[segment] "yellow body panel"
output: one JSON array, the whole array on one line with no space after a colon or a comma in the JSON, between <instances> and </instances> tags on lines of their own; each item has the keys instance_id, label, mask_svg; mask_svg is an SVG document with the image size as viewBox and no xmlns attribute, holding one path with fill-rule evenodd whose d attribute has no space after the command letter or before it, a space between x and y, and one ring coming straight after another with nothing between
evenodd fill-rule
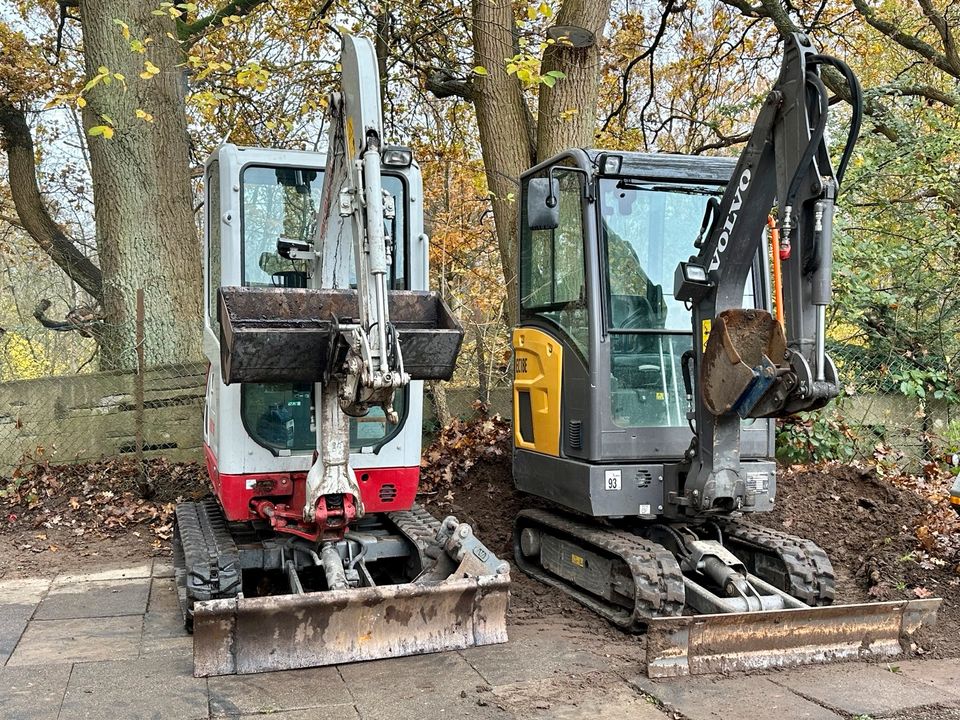
<instances>
[{"instance_id":1,"label":"yellow body panel","mask_svg":"<svg viewBox=\"0 0 960 720\"><path fill-rule=\"evenodd\" d=\"M514 367L513 398L513 422L515 447L521 448L558 457L560 448L562 360L563 349L559 342L545 332L531 328L515 328L513 332ZM523 437L520 414L522 393L528 395L532 421L532 437Z\"/></svg>"}]
</instances>

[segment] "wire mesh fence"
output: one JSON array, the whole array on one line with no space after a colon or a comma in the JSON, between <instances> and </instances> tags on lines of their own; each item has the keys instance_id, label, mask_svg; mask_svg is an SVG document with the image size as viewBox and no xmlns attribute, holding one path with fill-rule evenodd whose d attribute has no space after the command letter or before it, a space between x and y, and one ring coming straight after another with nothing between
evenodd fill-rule
<instances>
[{"instance_id":1,"label":"wire mesh fence","mask_svg":"<svg viewBox=\"0 0 960 720\"><path fill-rule=\"evenodd\" d=\"M108 356L98 348L98 333L57 333L37 325L6 328L0 339L0 478L18 466L38 462L62 463L110 458L146 458L162 456L172 461L202 460L202 423L207 361L198 354L172 352L169 358L149 358L137 348L158 347L169 329L147 319L140 329L116 328L112 336L134 339L123 346L112 345ZM856 459L881 462L908 472L920 472L927 463L955 464L960 448L960 407L955 388L956 380L927 357L925 369L900 356L871 354L865 347L837 344L829 348L841 374L842 394L823 411L803 414L781 422L778 429L778 458L785 463ZM510 370L506 341L489 339L484 349L468 334L454 383L446 386L450 416L469 414L473 399L485 401L492 410L510 418Z\"/></svg>"},{"instance_id":2,"label":"wire mesh fence","mask_svg":"<svg viewBox=\"0 0 960 720\"><path fill-rule=\"evenodd\" d=\"M97 338L105 328L97 328L86 337L75 333L56 333L40 326L8 327L0 339L0 472L7 475L16 466L38 462L60 463L118 457L149 457L161 454L172 460L198 460L201 456L203 403L207 362L197 357L179 357L167 362L146 363L143 353L144 338L151 333L162 336L164 330L146 321L141 328L113 328L115 337L131 337L134 341L121 345L112 342L109 357L99 348Z\"/></svg>"}]
</instances>

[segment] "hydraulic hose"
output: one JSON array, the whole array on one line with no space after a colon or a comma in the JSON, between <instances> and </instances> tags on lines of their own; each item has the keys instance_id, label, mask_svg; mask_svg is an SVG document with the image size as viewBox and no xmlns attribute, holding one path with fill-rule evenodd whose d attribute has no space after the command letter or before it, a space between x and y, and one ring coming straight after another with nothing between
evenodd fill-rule
<instances>
[{"instance_id":1,"label":"hydraulic hose","mask_svg":"<svg viewBox=\"0 0 960 720\"><path fill-rule=\"evenodd\" d=\"M793 208L796 195L817 150L824 137L828 113L828 97L826 87L816 74L808 71L806 75L806 83L816 90L820 103L819 111L815 126L808 143L794 173L785 198L784 207Z\"/></svg>"},{"instance_id":2,"label":"hydraulic hose","mask_svg":"<svg viewBox=\"0 0 960 720\"><path fill-rule=\"evenodd\" d=\"M809 58L810 64L820 64L832 66L842 74L850 90L850 101L852 108L852 113L848 138L837 170L836 177L838 188L842 181L850 160L855 142L860 132L863 114L863 102L862 89L858 79L851 69L843 60L827 55L817 54Z\"/></svg>"}]
</instances>

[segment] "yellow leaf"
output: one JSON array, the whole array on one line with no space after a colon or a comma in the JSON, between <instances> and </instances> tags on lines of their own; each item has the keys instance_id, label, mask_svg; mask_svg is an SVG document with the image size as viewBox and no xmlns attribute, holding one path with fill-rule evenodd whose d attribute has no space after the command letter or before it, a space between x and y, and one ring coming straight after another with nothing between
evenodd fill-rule
<instances>
[{"instance_id":1,"label":"yellow leaf","mask_svg":"<svg viewBox=\"0 0 960 720\"><path fill-rule=\"evenodd\" d=\"M144 79L149 79L151 78L160 72L159 68L149 60L145 60L144 65L144 71L140 73L140 77Z\"/></svg>"},{"instance_id":2,"label":"yellow leaf","mask_svg":"<svg viewBox=\"0 0 960 720\"><path fill-rule=\"evenodd\" d=\"M153 118L152 114L145 111L139 108L135 110L136 117L147 122L152 122Z\"/></svg>"},{"instance_id":3,"label":"yellow leaf","mask_svg":"<svg viewBox=\"0 0 960 720\"><path fill-rule=\"evenodd\" d=\"M553 11L549 4L545 2L541 2L538 8L538 12L542 15L547 18L551 18L553 15Z\"/></svg>"},{"instance_id":4,"label":"yellow leaf","mask_svg":"<svg viewBox=\"0 0 960 720\"><path fill-rule=\"evenodd\" d=\"M489 74L486 68L483 66L477 65L479 66L474 67L472 71L475 75L485 76Z\"/></svg>"},{"instance_id":5,"label":"yellow leaf","mask_svg":"<svg viewBox=\"0 0 960 720\"><path fill-rule=\"evenodd\" d=\"M534 20L537 14L537 9L532 5L527 6L527 16L529 20Z\"/></svg>"},{"instance_id":6,"label":"yellow leaf","mask_svg":"<svg viewBox=\"0 0 960 720\"><path fill-rule=\"evenodd\" d=\"M88 131L88 135L93 136L101 136L108 140L112 138L114 134L114 129L107 125L99 125L91 127Z\"/></svg>"},{"instance_id":7,"label":"yellow leaf","mask_svg":"<svg viewBox=\"0 0 960 720\"><path fill-rule=\"evenodd\" d=\"M87 104L86 100L82 97L77 97L76 102L77 107L82 108L86 106Z\"/></svg>"}]
</instances>

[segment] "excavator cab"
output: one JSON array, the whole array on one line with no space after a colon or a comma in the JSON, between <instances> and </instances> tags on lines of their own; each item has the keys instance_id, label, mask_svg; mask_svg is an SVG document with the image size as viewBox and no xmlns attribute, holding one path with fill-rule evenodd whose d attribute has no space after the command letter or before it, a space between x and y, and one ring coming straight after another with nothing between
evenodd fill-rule
<instances>
[{"instance_id":1,"label":"excavator cab","mask_svg":"<svg viewBox=\"0 0 960 720\"><path fill-rule=\"evenodd\" d=\"M674 298L673 276L678 263L689 258L708 206L722 196L735 164L729 159L572 150L528 171L521 181L519 323L513 334L515 358L514 409L515 433L514 478L518 488L596 517L681 515L683 510L665 500L669 493L682 494L681 478L672 470L686 455L694 435L688 414L692 408L692 393L682 360L690 355L695 340L689 306ZM744 423L743 459L757 463L756 472L772 472L773 428L769 419ZM744 288L744 304L763 307L769 285L761 248ZM754 493L745 509L767 508L763 495Z\"/></svg>"}]
</instances>

